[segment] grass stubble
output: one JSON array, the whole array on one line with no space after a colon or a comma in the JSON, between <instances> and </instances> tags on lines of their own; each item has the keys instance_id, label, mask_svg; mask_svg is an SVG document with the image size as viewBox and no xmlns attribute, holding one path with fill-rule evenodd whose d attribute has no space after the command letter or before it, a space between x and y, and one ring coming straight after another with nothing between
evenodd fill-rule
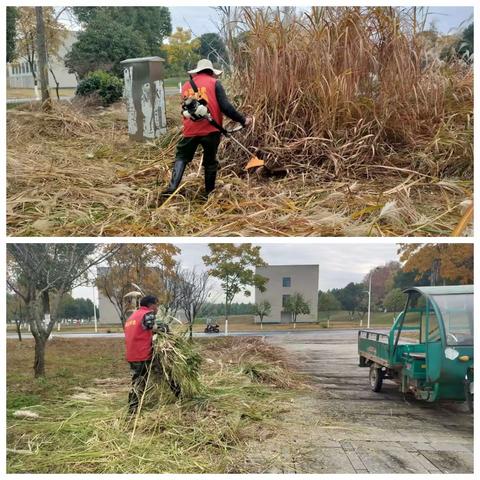
<instances>
[{"instance_id":1,"label":"grass stubble","mask_svg":"<svg viewBox=\"0 0 480 480\"><path fill-rule=\"evenodd\" d=\"M292 400L294 393L307 388L303 379L290 368L282 351L256 338L239 339L227 338L191 343L176 339L164 339L156 345L156 351L169 361L178 359L174 377L184 388L185 395L177 401L162 382L156 382L152 375L139 415L132 417L127 416L126 400L129 384L126 375L91 379L82 386L70 385L60 397L43 401L40 393L37 401L19 409L12 404L7 411L7 461L9 473L229 473L262 471L264 467L245 457L247 444L281 432L280 414L293 408ZM12 414L17 410L37 413L38 418L17 418ZM91 375L99 375L97 368Z\"/></svg>"}]
</instances>

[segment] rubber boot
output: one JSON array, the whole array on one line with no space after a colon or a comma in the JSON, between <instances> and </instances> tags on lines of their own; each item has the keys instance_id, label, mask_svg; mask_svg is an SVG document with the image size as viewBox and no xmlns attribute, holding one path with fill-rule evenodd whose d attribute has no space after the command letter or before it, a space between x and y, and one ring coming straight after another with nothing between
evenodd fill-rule
<instances>
[{"instance_id":1,"label":"rubber boot","mask_svg":"<svg viewBox=\"0 0 480 480\"><path fill-rule=\"evenodd\" d=\"M214 171L205 171L205 193L207 197L215 188L216 176L216 170Z\"/></svg>"},{"instance_id":2,"label":"rubber boot","mask_svg":"<svg viewBox=\"0 0 480 480\"><path fill-rule=\"evenodd\" d=\"M172 176L169 184L166 190L163 191L162 194L164 197L170 195L176 191L180 184L186 167L186 163L181 160L175 160L172 172Z\"/></svg>"}]
</instances>

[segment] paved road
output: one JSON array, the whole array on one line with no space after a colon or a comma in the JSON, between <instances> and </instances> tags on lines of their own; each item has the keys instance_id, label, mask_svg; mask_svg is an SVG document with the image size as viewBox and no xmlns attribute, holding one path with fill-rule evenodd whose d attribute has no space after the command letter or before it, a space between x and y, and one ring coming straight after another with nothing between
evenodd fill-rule
<instances>
[{"instance_id":1,"label":"paved road","mask_svg":"<svg viewBox=\"0 0 480 480\"><path fill-rule=\"evenodd\" d=\"M292 421L292 431L300 431L291 452L294 467L281 472L326 473L473 473L473 419L463 403L442 403L437 405L403 398L394 382L386 381L382 390L379 394L371 391L368 382L368 368L359 368L356 347L356 331L339 331L322 331L312 334L269 337L268 341L286 348L297 361L302 371L312 376L315 383L313 397L298 400L298 415ZM285 445L279 450L285 457Z\"/></svg>"},{"instance_id":2,"label":"paved road","mask_svg":"<svg viewBox=\"0 0 480 480\"><path fill-rule=\"evenodd\" d=\"M233 332L229 333L229 336L255 336L268 337L281 335L282 336L299 336L315 338L320 335L324 336L327 338L334 338L341 340L344 336L346 331L351 337L352 333L356 338L356 332L359 330L339 330L331 331L305 330L295 330L272 331L238 332ZM96 333L85 333L59 332L53 331L52 336L60 338L124 338L124 333L106 333L102 332ZM224 337L226 333L222 332L218 334L194 333L194 337L206 337L210 338L219 337ZM13 332L7 332L7 339L17 339L17 334ZM22 332L22 338L32 338L31 334Z\"/></svg>"}]
</instances>

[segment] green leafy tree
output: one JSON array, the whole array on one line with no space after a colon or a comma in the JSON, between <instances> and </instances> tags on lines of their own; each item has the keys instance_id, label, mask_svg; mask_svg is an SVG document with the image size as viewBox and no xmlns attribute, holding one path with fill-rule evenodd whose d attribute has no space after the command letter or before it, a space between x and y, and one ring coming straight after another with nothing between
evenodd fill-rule
<instances>
[{"instance_id":1,"label":"green leafy tree","mask_svg":"<svg viewBox=\"0 0 480 480\"><path fill-rule=\"evenodd\" d=\"M388 292L384 299L383 304L386 310L390 312L394 312L394 315L398 311L400 311L405 304L406 298L405 294L403 293L401 289L395 288Z\"/></svg>"},{"instance_id":2,"label":"green leafy tree","mask_svg":"<svg viewBox=\"0 0 480 480\"><path fill-rule=\"evenodd\" d=\"M246 297L250 296L249 287L256 287L263 293L266 289L267 278L255 273L255 267L265 266L266 264L260 256L261 247L246 243L239 245L214 243L209 245L210 254L202 257L204 263L209 269L209 274L214 277L219 279L225 295L225 309L226 329L228 329L228 318L230 311L230 306L237 294L243 292Z\"/></svg>"},{"instance_id":3,"label":"green leafy tree","mask_svg":"<svg viewBox=\"0 0 480 480\"><path fill-rule=\"evenodd\" d=\"M172 30L170 9L167 7L73 7L73 11L80 23L86 28L100 18L109 22L104 24L104 26L110 28L110 22L114 22L131 28L140 35L141 35L145 42L147 55L159 55L163 40L171 34Z\"/></svg>"},{"instance_id":4,"label":"green leafy tree","mask_svg":"<svg viewBox=\"0 0 480 480\"><path fill-rule=\"evenodd\" d=\"M334 311L342 310L342 306L340 302L331 291L324 292L320 291L318 295L318 312L325 312L329 323L331 312Z\"/></svg>"},{"instance_id":5,"label":"green leafy tree","mask_svg":"<svg viewBox=\"0 0 480 480\"><path fill-rule=\"evenodd\" d=\"M130 58L142 57L148 55L147 43L141 33L132 27L113 20L103 14L97 14L87 26L85 30L80 32L70 51L65 58L65 64L70 73L75 73L82 79L87 73L99 70L107 71L119 76L123 76L123 68L120 64L121 61Z\"/></svg>"},{"instance_id":6,"label":"green leafy tree","mask_svg":"<svg viewBox=\"0 0 480 480\"><path fill-rule=\"evenodd\" d=\"M199 315L203 317L216 316L220 316L224 315L225 309L225 303L214 303L206 302L202 307L200 311ZM254 304L250 303L241 303L233 302L230 304L229 311L230 315L255 315L255 308Z\"/></svg>"},{"instance_id":7,"label":"green leafy tree","mask_svg":"<svg viewBox=\"0 0 480 480\"><path fill-rule=\"evenodd\" d=\"M263 319L265 316L269 316L271 313L271 305L269 301L265 300L262 301L254 305L254 314L258 316L259 316L260 319L261 329L263 329Z\"/></svg>"},{"instance_id":8,"label":"green leafy tree","mask_svg":"<svg viewBox=\"0 0 480 480\"><path fill-rule=\"evenodd\" d=\"M11 62L15 59L16 55L16 35L17 30L16 23L18 15L17 8L15 7L6 7L6 61Z\"/></svg>"},{"instance_id":9,"label":"green leafy tree","mask_svg":"<svg viewBox=\"0 0 480 480\"><path fill-rule=\"evenodd\" d=\"M457 55L463 58L470 59L474 52L474 25L472 22L468 27L463 30L461 38L457 45L456 52L457 50Z\"/></svg>"},{"instance_id":10,"label":"green leafy tree","mask_svg":"<svg viewBox=\"0 0 480 480\"><path fill-rule=\"evenodd\" d=\"M80 298L73 298L71 295L67 294L60 301L57 315L58 319L62 319L77 320L84 319L91 320L94 316L94 307L93 303L90 299ZM98 319L98 308L95 307Z\"/></svg>"},{"instance_id":11,"label":"green leafy tree","mask_svg":"<svg viewBox=\"0 0 480 480\"><path fill-rule=\"evenodd\" d=\"M221 65L228 65L229 61L228 59L228 55L225 44L223 40L219 34L215 33L205 33L198 38L200 43L198 51L199 55L203 58L208 58L214 63Z\"/></svg>"},{"instance_id":12,"label":"green leafy tree","mask_svg":"<svg viewBox=\"0 0 480 480\"><path fill-rule=\"evenodd\" d=\"M347 286L342 289L334 289L330 292L338 299L342 306L345 311L346 309L349 313L351 318L353 318L356 312L364 310L366 302L366 292L365 294L366 286L362 283L356 283L350 282Z\"/></svg>"},{"instance_id":13,"label":"green leafy tree","mask_svg":"<svg viewBox=\"0 0 480 480\"><path fill-rule=\"evenodd\" d=\"M294 326L295 329L298 315L304 315L310 313L310 308L307 301L304 299L303 295L297 292L292 294L289 298L285 305L284 309L287 313L291 313Z\"/></svg>"}]
</instances>

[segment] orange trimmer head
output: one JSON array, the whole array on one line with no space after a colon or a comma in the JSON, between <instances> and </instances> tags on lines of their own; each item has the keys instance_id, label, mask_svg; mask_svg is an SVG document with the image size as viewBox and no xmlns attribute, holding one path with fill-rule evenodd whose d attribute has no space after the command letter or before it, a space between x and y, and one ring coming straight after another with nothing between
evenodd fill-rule
<instances>
[{"instance_id":1,"label":"orange trimmer head","mask_svg":"<svg viewBox=\"0 0 480 480\"><path fill-rule=\"evenodd\" d=\"M257 167L264 166L264 160L262 160L255 156L253 156L248 162L245 168L247 170Z\"/></svg>"}]
</instances>

